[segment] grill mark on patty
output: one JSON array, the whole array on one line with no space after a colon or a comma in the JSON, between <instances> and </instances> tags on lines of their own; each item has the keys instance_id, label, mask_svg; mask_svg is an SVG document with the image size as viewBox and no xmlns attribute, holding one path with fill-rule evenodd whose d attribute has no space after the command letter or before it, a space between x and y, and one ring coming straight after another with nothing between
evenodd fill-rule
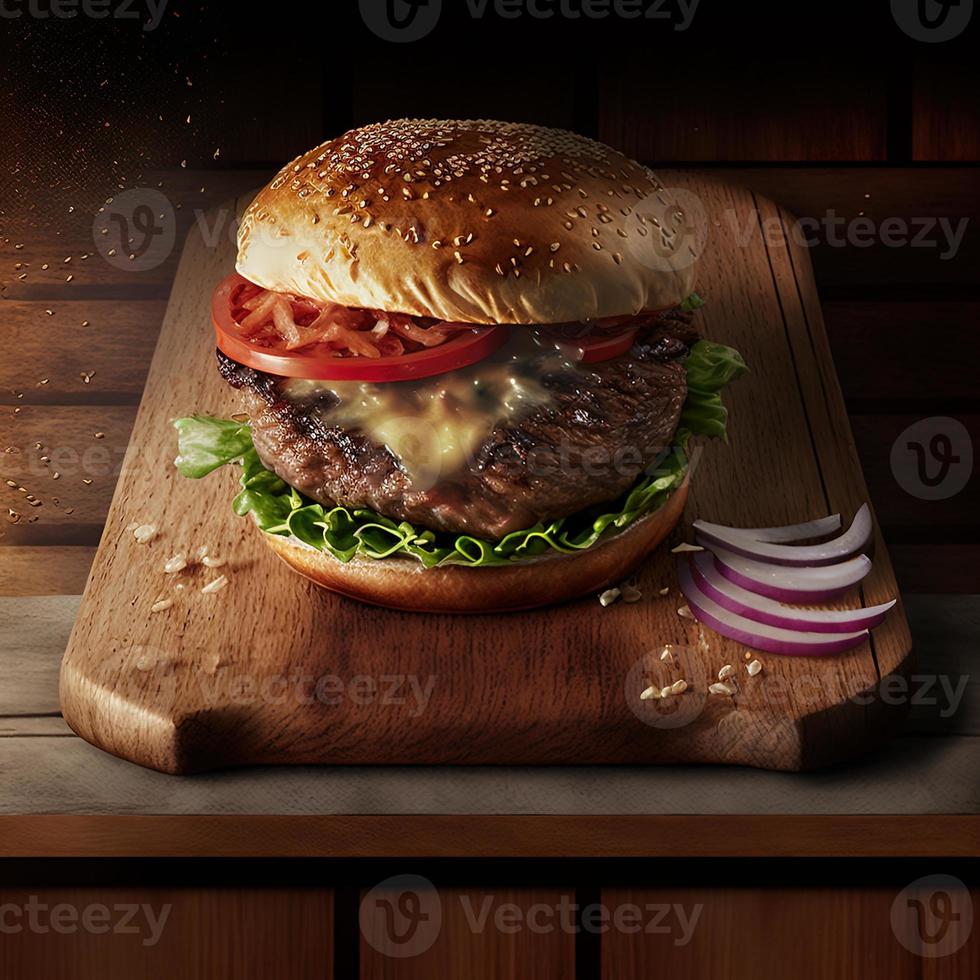
<instances>
[{"instance_id":1,"label":"grill mark on patty","mask_svg":"<svg viewBox=\"0 0 980 980\"><path fill-rule=\"evenodd\" d=\"M688 314L673 310L644 332L628 354L610 361L546 373L540 381L555 396L552 404L511 425L495 425L475 452L470 466L445 476L429 489L415 488L390 451L359 432L329 425L329 410L337 401L328 394L300 401L286 397L281 390L282 379L248 368L217 352L219 372L228 383L242 392L251 421L256 448L264 465L300 491L323 504L370 508L385 516L435 530L467 533L493 539L513 531L568 515L619 498L670 443L687 393L682 360L697 337Z\"/></svg>"}]
</instances>

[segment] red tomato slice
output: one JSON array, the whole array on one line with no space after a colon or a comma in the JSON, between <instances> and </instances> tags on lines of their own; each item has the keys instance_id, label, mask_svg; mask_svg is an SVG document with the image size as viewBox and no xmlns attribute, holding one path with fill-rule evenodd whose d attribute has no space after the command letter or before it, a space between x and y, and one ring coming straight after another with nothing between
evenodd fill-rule
<instances>
[{"instance_id":1,"label":"red tomato slice","mask_svg":"<svg viewBox=\"0 0 980 980\"><path fill-rule=\"evenodd\" d=\"M543 332L579 363L596 363L617 357L629 351L640 329L654 322L659 315L670 308L651 310L640 314L608 317L586 323L570 323L549 325L542 328Z\"/></svg>"},{"instance_id":2,"label":"red tomato slice","mask_svg":"<svg viewBox=\"0 0 980 980\"><path fill-rule=\"evenodd\" d=\"M640 325L612 332L608 329L591 328L586 325L567 324L558 329L547 327L543 331L567 356L580 363L595 363L611 359L626 353L632 347Z\"/></svg>"},{"instance_id":3,"label":"red tomato slice","mask_svg":"<svg viewBox=\"0 0 980 980\"><path fill-rule=\"evenodd\" d=\"M576 354L576 359L583 363L594 363L609 360L625 353L632 347L638 330L635 328L621 333L609 335L597 334L587 336L567 345Z\"/></svg>"},{"instance_id":4,"label":"red tomato slice","mask_svg":"<svg viewBox=\"0 0 980 980\"><path fill-rule=\"evenodd\" d=\"M239 287L252 285L237 273L219 283L212 297L212 317L218 348L231 358L253 369L280 376L317 380L349 380L371 382L401 381L433 376L476 363L497 350L507 340L507 328L498 326L477 327L461 324L459 334L435 346L395 356L368 357L358 356L326 356L315 351L289 351L284 346L263 346L245 337L232 314L232 296ZM242 302L240 292L236 302Z\"/></svg>"}]
</instances>

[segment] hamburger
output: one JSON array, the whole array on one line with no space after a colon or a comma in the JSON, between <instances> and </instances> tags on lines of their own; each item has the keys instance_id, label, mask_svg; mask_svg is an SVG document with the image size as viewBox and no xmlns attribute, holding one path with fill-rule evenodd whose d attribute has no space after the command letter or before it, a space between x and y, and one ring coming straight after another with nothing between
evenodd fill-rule
<instances>
[{"instance_id":1,"label":"hamburger","mask_svg":"<svg viewBox=\"0 0 980 980\"><path fill-rule=\"evenodd\" d=\"M369 603L412 610L478 612L528 608L594 593L629 576L672 529L682 514L688 486L688 443L695 436L724 437L727 416L719 391L746 369L736 351L698 336L692 235L683 211L649 169L600 143L559 129L490 121L397 120L354 129L287 164L247 207L239 227L236 272L215 286L212 306L218 372L242 396L243 412L230 420L197 416L177 420L180 473L197 479L226 464L241 463L241 487L233 510L250 517L279 558L320 586Z\"/></svg>"}]
</instances>

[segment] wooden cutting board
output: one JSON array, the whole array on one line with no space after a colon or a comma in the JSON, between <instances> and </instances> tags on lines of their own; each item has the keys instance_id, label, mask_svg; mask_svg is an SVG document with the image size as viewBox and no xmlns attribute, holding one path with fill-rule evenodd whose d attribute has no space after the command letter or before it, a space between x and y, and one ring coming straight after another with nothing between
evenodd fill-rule
<instances>
[{"instance_id":1,"label":"wooden cutting board","mask_svg":"<svg viewBox=\"0 0 980 980\"><path fill-rule=\"evenodd\" d=\"M900 605L861 647L843 656L802 659L759 654L764 671L753 678L745 672L745 649L680 616L673 557L663 547L640 574L641 602L601 607L596 598L528 613L463 617L383 611L318 590L278 562L249 523L230 511L238 477L228 467L199 482L181 479L172 466L176 446L170 419L192 413L228 414L238 410L237 398L216 373L208 311L212 287L233 268L234 246L227 234L209 242L210 219L187 240L114 501L62 667L61 698L65 717L76 733L113 754L162 771L182 773L242 764L429 764L724 763L793 770L819 766L865 751L895 729L903 713L898 697L877 695L881 679L906 670L911 637ZM731 411L729 443L706 442L696 460L686 517L672 541L691 540L689 521L697 517L746 527L789 523L839 511L849 520L867 494L830 354L808 256L787 234L792 218L770 202L702 174L667 173L665 183L698 196L708 221L697 287L709 304L700 314L704 336L739 348L752 371L724 394ZM850 603L875 604L898 594L887 552L877 532L874 570ZM196 568L171 577L161 570L169 556L205 545L228 562L222 569ZM735 665L738 691L733 697L708 694L707 688L724 664ZM684 678L689 691L666 701L639 701L640 691ZM132 522L155 524L160 533L147 545L134 540ZM217 594L202 594L201 587L223 572L230 584ZM165 612L150 611L162 597L175 600ZM665 644L673 647L673 661L660 661Z\"/></svg>"}]
</instances>

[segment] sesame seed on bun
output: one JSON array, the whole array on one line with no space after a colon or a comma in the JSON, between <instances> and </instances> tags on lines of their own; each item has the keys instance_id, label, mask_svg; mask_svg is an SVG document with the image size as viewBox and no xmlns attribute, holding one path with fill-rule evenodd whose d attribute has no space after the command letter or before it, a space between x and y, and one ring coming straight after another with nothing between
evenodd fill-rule
<instances>
[{"instance_id":1,"label":"sesame seed on bun","mask_svg":"<svg viewBox=\"0 0 980 980\"><path fill-rule=\"evenodd\" d=\"M651 170L596 141L564 131L534 125L480 120L396 120L355 129L318 147L286 165L245 211L239 232L237 272L262 287L344 305L473 323L558 323L632 314L674 306L692 291L694 254L681 230L684 214Z\"/></svg>"}]
</instances>

